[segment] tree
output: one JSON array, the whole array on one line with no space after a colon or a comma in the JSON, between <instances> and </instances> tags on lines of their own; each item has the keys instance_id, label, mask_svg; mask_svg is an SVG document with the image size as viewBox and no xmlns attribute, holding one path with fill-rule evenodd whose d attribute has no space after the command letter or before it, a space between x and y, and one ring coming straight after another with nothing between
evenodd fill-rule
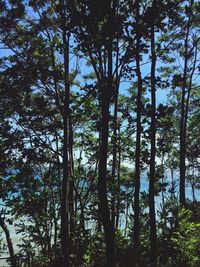
<instances>
[{"instance_id":1,"label":"tree","mask_svg":"<svg viewBox=\"0 0 200 267\"><path fill-rule=\"evenodd\" d=\"M109 114L112 96L117 97L117 90L118 86L114 82L114 73L120 73L119 77L116 78L119 79L122 73L123 67L126 62L127 54L122 54L121 58L116 57L116 69L113 71L113 52L116 52L119 48L119 40L114 47L114 40L119 39L118 34L121 34L121 28L117 29L117 26L122 27L117 23L117 19L122 19L123 15L117 13L118 7L113 1L105 1L104 6L100 6L96 1L93 3L88 2L84 6L83 2L81 11L72 4L71 9L74 16L77 27L77 36L84 52L88 54L90 61L95 73L98 87L99 103L101 110L101 119L99 135L100 139L99 156L99 165L98 188L99 207L105 235L107 262L107 266L114 266L115 257L114 238L114 226L110 217L110 212L107 195L107 168L108 148L109 126L110 119ZM93 24L89 23L93 20ZM118 30L115 33L114 29ZM118 85L118 80L116 80L116 81Z\"/></svg>"},{"instance_id":2,"label":"tree","mask_svg":"<svg viewBox=\"0 0 200 267\"><path fill-rule=\"evenodd\" d=\"M156 145L156 79L155 75L156 63L155 40L155 22L153 16L151 19L151 28L150 32L151 44L151 82L151 123L150 127L151 139L151 149L150 166L150 170L149 193L149 201L150 223L150 256L151 266L157 266L157 246L156 225L155 204L154 200L155 192L155 167ZM156 12L157 8L157 2L153 0L152 7L152 12L155 16Z\"/></svg>"},{"instance_id":3,"label":"tree","mask_svg":"<svg viewBox=\"0 0 200 267\"><path fill-rule=\"evenodd\" d=\"M135 26L136 36L136 49L135 53L136 67L136 73L138 81L137 102L137 125L136 142L135 163L135 182L134 203L134 248L136 256L135 255L136 261L136 267L139 263L139 243L140 223L139 225L140 207L139 203L140 195L140 179L141 157L140 158L141 151L141 128L142 130L141 121L142 99L143 81L141 76L140 61L140 49L141 35L140 14L140 1L137 0L135 3L136 13L136 22Z\"/></svg>"}]
</instances>

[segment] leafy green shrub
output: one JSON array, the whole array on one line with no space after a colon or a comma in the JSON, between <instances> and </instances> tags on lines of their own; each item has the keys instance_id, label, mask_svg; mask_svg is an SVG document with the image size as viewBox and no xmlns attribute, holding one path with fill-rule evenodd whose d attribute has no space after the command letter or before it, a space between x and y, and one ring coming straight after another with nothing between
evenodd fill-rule
<instances>
[{"instance_id":1,"label":"leafy green shrub","mask_svg":"<svg viewBox=\"0 0 200 267\"><path fill-rule=\"evenodd\" d=\"M200 256L199 258L200 252L200 223L193 220L193 215L192 211L188 209L182 208L179 213L179 221L178 226L176 230L173 234L171 238L172 243L175 254L169 259L169 266L192 267L199 267L200 265Z\"/></svg>"}]
</instances>

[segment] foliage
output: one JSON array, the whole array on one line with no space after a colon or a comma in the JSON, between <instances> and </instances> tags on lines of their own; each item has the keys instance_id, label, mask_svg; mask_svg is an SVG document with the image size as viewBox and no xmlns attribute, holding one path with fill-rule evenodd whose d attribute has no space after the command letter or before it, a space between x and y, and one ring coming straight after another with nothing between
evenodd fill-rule
<instances>
[{"instance_id":1,"label":"foliage","mask_svg":"<svg viewBox=\"0 0 200 267\"><path fill-rule=\"evenodd\" d=\"M118 1L98 0L64 1L2 0L0 4L0 205L0 215L2 234L0 231L0 252L4 252L2 245L6 240L12 267L17 267L16 258L20 260L19 266L55 267L59 266L124 266L195 267L199 267L200 227L199 205L200 141L200 132L199 41L199 2L191 0L181 1L164 0L139 1L122 0ZM12 227L20 239L13 247L13 232ZM185 201L179 196L179 192L186 195ZM63 247L63 237L67 243L67 247ZM135 229L135 221L138 217L138 224ZM152 254L156 261L152 264ZM66 223L63 229L63 217Z\"/></svg>"}]
</instances>

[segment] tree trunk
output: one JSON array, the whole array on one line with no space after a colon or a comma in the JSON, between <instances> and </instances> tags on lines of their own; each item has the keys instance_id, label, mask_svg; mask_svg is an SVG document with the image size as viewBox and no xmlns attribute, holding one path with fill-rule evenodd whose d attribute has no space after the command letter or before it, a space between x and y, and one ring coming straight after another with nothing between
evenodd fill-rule
<instances>
[{"instance_id":1,"label":"tree trunk","mask_svg":"<svg viewBox=\"0 0 200 267\"><path fill-rule=\"evenodd\" d=\"M117 197L116 202L117 200L116 207L116 223L115 228L117 229L119 226L120 209L120 178L121 162L121 142L120 131L120 127L119 125L118 135L119 145L119 149L118 154L119 152L118 159L118 164L117 181Z\"/></svg>"},{"instance_id":2,"label":"tree trunk","mask_svg":"<svg viewBox=\"0 0 200 267\"><path fill-rule=\"evenodd\" d=\"M193 202L196 202L195 189L195 168L193 164L192 170L193 169L192 173L192 177L190 183L191 181L192 194L193 198ZM194 162L193 163L194 165Z\"/></svg>"},{"instance_id":3,"label":"tree trunk","mask_svg":"<svg viewBox=\"0 0 200 267\"><path fill-rule=\"evenodd\" d=\"M108 137L109 115L109 98L110 100L108 88L102 87L102 100L101 107L102 113L101 126L102 136L101 134L100 155L99 169L98 186L98 190L99 204L100 212L105 234L106 249L107 263L107 267L113 267L114 265L114 228L112 223L110 219L110 214L107 197L107 167L108 145Z\"/></svg>"},{"instance_id":4,"label":"tree trunk","mask_svg":"<svg viewBox=\"0 0 200 267\"><path fill-rule=\"evenodd\" d=\"M118 136L117 135L117 125L118 107L118 86L116 83L115 101L114 105L114 109L113 130L113 150L112 169L112 182L111 187L113 191L112 194L112 216L111 218L114 229L116 225L117 208L116 206L117 198L117 194L119 194L118 189L116 178L116 172L118 167L117 160L117 147L118 149L117 140ZM116 80L118 79L116 76Z\"/></svg>"},{"instance_id":5,"label":"tree trunk","mask_svg":"<svg viewBox=\"0 0 200 267\"><path fill-rule=\"evenodd\" d=\"M155 119L156 113L156 98L155 77L156 60L155 47L155 40L154 25L154 21L151 26L151 56L152 60L151 67L151 124L150 128L151 138L151 147L150 168L150 172L149 193L149 201L150 223L150 266L153 267L157 266L157 245L156 224L155 203L154 197L155 197L155 166L156 144L156 117ZM155 9L155 2L153 2L153 6Z\"/></svg>"},{"instance_id":6,"label":"tree trunk","mask_svg":"<svg viewBox=\"0 0 200 267\"><path fill-rule=\"evenodd\" d=\"M112 92L113 90L113 80L112 67L113 63L112 52L112 10L110 1L108 1L108 29L109 35L106 44L108 59L107 69L108 69L107 73L107 77L102 80L100 85L101 93L100 91L101 97L101 132L100 137L101 135L100 152L99 170L98 183L98 191L99 205L102 222L104 228L106 249L106 267L114 267L115 263L115 259L114 230L114 226L110 217L110 213L107 196L107 166L108 148L109 126L109 110Z\"/></svg>"},{"instance_id":7,"label":"tree trunk","mask_svg":"<svg viewBox=\"0 0 200 267\"><path fill-rule=\"evenodd\" d=\"M7 243L10 256L11 266L13 267L17 267L16 257L15 257L13 245L10 235L10 233L5 222L3 218L0 218L0 225L2 228L5 234Z\"/></svg>"},{"instance_id":8,"label":"tree trunk","mask_svg":"<svg viewBox=\"0 0 200 267\"><path fill-rule=\"evenodd\" d=\"M137 109L136 128L137 126L136 135L136 142L135 163L135 184L134 205L134 242L135 262L135 266L138 266L139 262L139 237L140 227L139 223L140 211L139 199L140 191L140 165L141 143L141 119L142 99L141 101L142 95L142 82L140 66L140 39L139 18L139 0L135 1L136 9L136 71L138 82L137 103Z\"/></svg>"},{"instance_id":9,"label":"tree trunk","mask_svg":"<svg viewBox=\"0 0 200 267\"><path fill-rule=\"evenodd\" d=\"M193 0L191 0L190 6L190 10L187 24L186 33L185 43L184 60L184 64L183 83L182 87L181 104L181 111L180 132L180 163L179 167L180 171L180 204L184 206L186 201L185 196L185 190L186 170L186 166L185 162L186 156L186 126L187 118L185 100L186 91L187 83L187 78L188 58L188 43L189 35L191 20L191 9L193 4Z\"/></svg>"},{"instance_id":10,"label":"tree trunk","mask_svg":"<svg viewBox=\"0 0 200 267\"><path fill-rule=\"evenodd\" d=\"M65 10L65 5L61 0L61 20L62 36L64 55L64 88L65 92L64 97L63 120L64 127L63 150L63 173L62 190L61 213L61 245L63 261L63 266L68 267L70 263L69 258L70 251L69 234L69 201L70 187L69 189L70 183L71 170L70 153L70 108L69 104L70 96L69 71L69 38L70 34L67 31L66 27Z\"/></svg>"},{"instance_id":11,"label":"tree trunk","mask_svg":"<svg viewBox=\"0 0 200 267\"><path fill-rule=\"evenodd\" d=\"M116 204L115 206L116 200L116 178L117 160L117 128L116 130L117 124L117 115L118 97L118 93L115 97L114 117L113 126L114 127L113 132L113 151L112 168L112 179L111 183L112 197L112 213L111 218L113 226L113 227L115 226L116 214Z\"/></svg>"},{"instance_id":12,"label":"tree trunk","mask_svg":"<svg viewBox=\"0 0 200 267\"><path fill-rule=\"evenodd\" d=\"M167 217L166 209L165 196L165 192L163 189L161 192L162 205L162 209L164 224L165 228L167 225L167 219L166 221ZM161 162L162 174L162 185L164 182L164 156L165 158L164 154L163 154Z\"/></svg>"}]
</instances>

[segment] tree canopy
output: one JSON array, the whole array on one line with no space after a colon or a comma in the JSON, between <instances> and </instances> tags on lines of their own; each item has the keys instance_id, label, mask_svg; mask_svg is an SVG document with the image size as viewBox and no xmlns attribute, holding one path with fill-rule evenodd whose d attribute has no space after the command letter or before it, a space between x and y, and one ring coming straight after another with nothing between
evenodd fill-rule
<instances>
[{"instance_id":1,"label":"tree canopy","mask_svg":"<svg viewBox=\"0 0 200 267\"><path fill-rule=\"evenodd\" d=\"M59 266L66 267L126 267L130 266L141 267L198 267L200 263L199 255L200 231L200 207L199 202L200 176L200 86L199 82L200 54L199 1L145 0L102 0L69 1L65 0L20 0L1 0L0 5L0 177L0 253L3 259L8 253L7 263L14 267L24 266L53 267ZM0 257L0 266L4 266L3 261Z\"/></svg>"}]
</instances>

